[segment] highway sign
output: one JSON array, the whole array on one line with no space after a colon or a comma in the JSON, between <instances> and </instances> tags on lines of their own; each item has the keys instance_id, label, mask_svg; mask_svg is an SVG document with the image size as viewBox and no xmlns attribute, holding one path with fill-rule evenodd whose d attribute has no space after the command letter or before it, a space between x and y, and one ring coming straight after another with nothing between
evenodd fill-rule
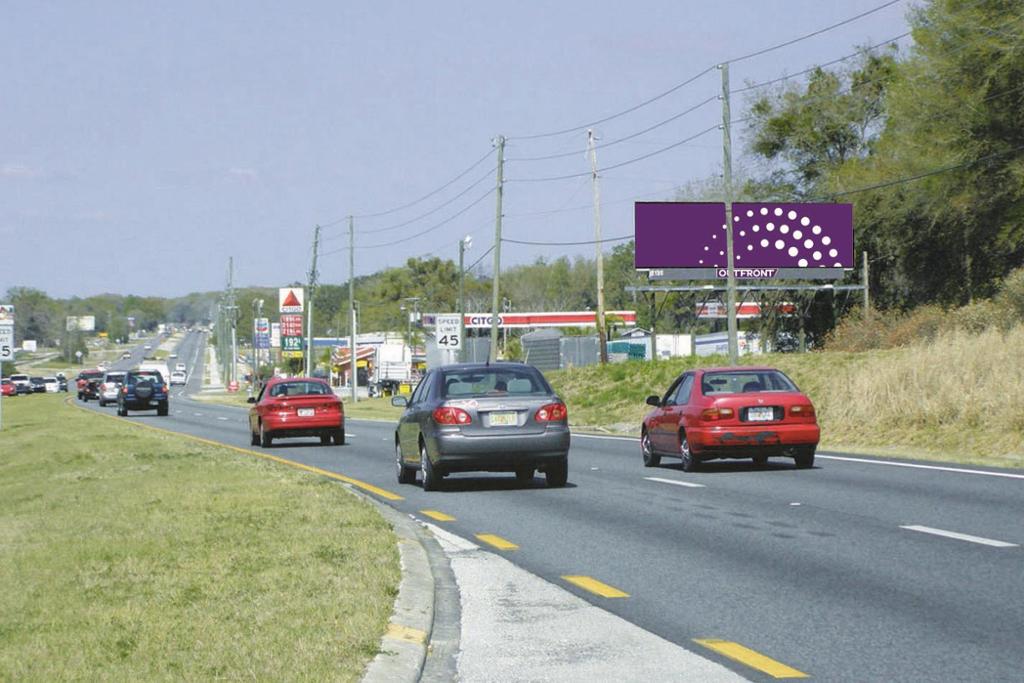
<instances>
[{"instance_id":1,"label":"highway sign","mask_svg":"<svg viewBox=\"0 0 1024 683\"><path fill-rule=\"evenodd\" d=\"M14 359L14 327L10 324L0 324L0 361L9 361Z\"/></svg>"},{"instance_id":2,"label":"highway sign","mask_svg":"<svg viewBox=\"0 0 1024 683\"><path fill-rule=\"evenodd\" d=\"M14 306L10 304L0 304L0 325L13 325L14 321Z\"/></svg>"},{"instance_id":3,"label":"highway sign","mask_svg":"<svg viewBox=\"0 0 1024 683\"><path fill-rule=\"evenodd\" d=\"M281 336L302 336L303 318L302 314L285 314L280 316Z\"/></svg>"},{"instance_id":4,"label":"highway sign","mask_svg":"<svg viewBox=\"0 0 1024 683\"><path fill-rule=\"evenodd\" d=\"M288 287L279 289L279 313L302 313L304 309L304 289L300 287Z\"/></svg>"},{"instance_id":5,"label":"highway sign","mask_svg":"<svg viewBox=\"0 0 1024 683\"><path fill-rule=\"evenodd\" d=\"M447 315L438 315L436 318L436 339L438 345L451 349L460 349L462 342L460 335L459 314Z\"/></svg>"}]
</instances>

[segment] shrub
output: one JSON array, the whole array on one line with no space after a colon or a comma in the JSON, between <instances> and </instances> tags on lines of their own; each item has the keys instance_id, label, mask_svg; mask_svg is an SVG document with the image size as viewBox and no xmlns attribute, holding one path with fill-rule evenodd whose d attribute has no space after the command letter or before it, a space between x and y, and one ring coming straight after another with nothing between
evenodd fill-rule
<instances>
[{"instance_id":1,"label":"shrub","mask_svg":"<svg viewBox=\"0 0 1024 683\"><path fill-rule=\"evenodd\" d=\"M891 318L875 309L865 318L862 309L856 309L841 319L833 330L826 336L824 347L828 350L856 352L882 348L887 338L891 324Z\"/></svg>"},{"instance_id":2,"label":"shrub","mask_svg":"<svg viewBox=\"0 0 1024 683\"><path fill-rule=\"evenodd\" d=\"M917 308L896 320L889 330L884 344L884 348L903 347L915 343L932 341L940 332L955 327L952 316L938 306L926 305Z\"/></svg>"},{"instance_id":3,"label":"shrub","mask_svg":"<svg viewBox=\"0 0 1024 683\"><path fill-rule=\"evenodd\" d=\"M1002 314L1009 317L1008 324L1024 321L1024 268L1018 268L1010 273L1003 282L999 292L996 297L996 303L1003 309Z\"/></svg>"},{"instance_id":4,"label":"shrub","mask_svg":"<svg viewBox=\"0 0 1024 683\"><path fill-rule=\"evenodd\" d=\"M963 306L950 314L953 318L956 328L968 333L979 334L991 328L995 327L1006 329L1006 316L1002 308L990 300L985 299Z\"/></svg>"}]
</instances>

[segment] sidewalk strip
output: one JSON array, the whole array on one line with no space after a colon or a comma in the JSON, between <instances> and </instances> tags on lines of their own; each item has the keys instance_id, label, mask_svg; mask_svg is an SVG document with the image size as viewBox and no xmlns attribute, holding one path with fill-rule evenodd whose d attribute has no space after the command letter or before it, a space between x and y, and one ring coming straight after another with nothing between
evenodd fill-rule
<instances>
[{"instance_id":1,"label":"sidewalk strip","mask_svg":"<svg viewBox=\"0 0 1024 683\"><path fill-rule=\"evenodd\" d=\"M1018 544L1011 543L967 534L918 525L901 525L900 528L934 535L959 540L1000 548L1018 547Z\"/></svg>"},{"instance_id":2,"label":"sidewalk strip","mask_svg":"<svg viewBox=\"0 0 1024 683\"><path fill-rule=\"evenodd\" d=\"M588 576L576 575L564 575L561 578L578 587L605 598L622 598L629 597L629 594L609 585Z\"/></svg>"},{"instance_id":3,"label":"sidewalk strip","mask_svg":"<svg viewBox=\"0 0 1024 683\"><path fill-rule=\"evenodd\" d=\"M288 459L231 445L182 432L178 432L138 422L123 420L115 416L90 410L66 400L66 404L84 411L114 420L121 420L123 424L128 424L160 433L190 440L221 448L225 448L240 453L275 462L340 481L377 495L388 500L405 500L402 496L360 480Z\"/></svg>"},{"instance_id":4,"label":"sidewalk strip","mask_svg":"<svg viewBox=\"0 0 1024 683\"><path fill-rule=\"evenodd\" d=\"M808 678L807 674L768 657L734 642L716 639L694 639L695 642L720 654L766 674L776 679L789 678Z\"/></svg>"},{"instance_id":5,"label":"sidewalk strip","mask_svg":"<svg viewBox=\"0 0 1024 683\"><path fill-rule=\"evenodd\" d=\"M501 550L515 550L519 548L519 546L499 536L491 534L476 534L476 538L492 546Z\"/></svg>"},{"instance_id":6,"label":"sidewalk strip","mask_svg":"<svg viewBox=\"0 0 1024 683\"><path fill-rule=\"evenodd\" d=\"M706 485L676 480L654 477L644 477L644 479L651 481L691 488L704 488Z\"/></svg>"},{"instance_id":7,"label":"sidewalk strip","mask_svg":"<svg viewBox=\"0 0 1024 683\"><path fill-rule=\"evenodd\" d=\"M421 513L437 521L447 522L450 521L455 521L455 517L439 511L433 510L421 510Z\"/></svg>"}]
</instances>

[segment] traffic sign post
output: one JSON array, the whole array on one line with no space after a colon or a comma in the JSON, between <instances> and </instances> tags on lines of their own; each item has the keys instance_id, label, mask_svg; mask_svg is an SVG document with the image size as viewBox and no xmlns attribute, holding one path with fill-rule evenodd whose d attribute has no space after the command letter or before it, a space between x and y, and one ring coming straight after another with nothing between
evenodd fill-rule
<instances>
[{"instance_id":1,"label":"traffic sign post","mask_svg":"<svg viewBox=\"0 0 1024 683\"><path fill-rule=\"evenodd\" d=\"M9 304L0 304L0 368L3 362L13 361L14 357L14 306ZM2 392L0 392L0 429L2 429Z\"/></svg>"},{"instance_id":2,"label":"traffic sign post","mask_svg":"<svg viewBox=\"0 0 1024 683\"><path fill-rule=\"evenodd\" d=\"M453 350L461 349L462 341L460 334L460 315L454 315L438 315L436 318L436 332L435 337L438 345Z\"/></svg>"}]
</instances>

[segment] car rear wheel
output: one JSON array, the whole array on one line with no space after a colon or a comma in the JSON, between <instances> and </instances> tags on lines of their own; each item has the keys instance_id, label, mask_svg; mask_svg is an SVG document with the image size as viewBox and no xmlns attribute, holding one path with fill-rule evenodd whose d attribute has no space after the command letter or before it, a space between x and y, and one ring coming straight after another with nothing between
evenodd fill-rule
<instances>
[{"instance_id":1,"label":"car rear wheel","mask_svg":"<svg viewBox=\"0 0 1024 683\"><path fill-rule=\"evenodd\" d=\"M117 410L117 414L122 417L127 417L128 413L127 409L119 405Z\"/></svg>"},{"instance_id":2,"label":"car rear wheel","mask_svg":"<svg viewBox=\"0 0 1024 683\"><path fill-rule=\"evenodd\" d=\"M521 484L528 484L532 482L535 471L533 467L516 467L515 474L517 482Z\"/></svg>"},{"instance_id":3,"label":"car rear wheel","mask_svg":"<svg viewBox=\"0 0 1024 683\"><path fill-rule=\"evenodd\" d=\"M651 443L649 433L644 431L641 438L641 446L643 458L643 463L645 467L657 467L660 463L660 456L654 453Z\"/></svg>"},{"instance_id":4,"label":"car rear wheel","mask_svg":"<svg viewBox=\"0 0 1024 683\"><path fill-rule=\"evenodd\" d=\"M800 449L794 457L796 468L801 469L806 469L813 468L814 464L815 451L815 447L807 447Z\"/></svg>"},{"instance_id":5,"label":"car rear wheel","mask_svg":"<svg viewBox=\"0 0 1024 683\"><path fill-rule=\"evenodd\" d=\"M681 432L679 436L680 440L680 454L682 461L682 468L684 472L694 472L698 468L699 462L692 452L685 432Z\"/></svg>"},{"instance_id":6,"label":"car rear wheel","mask_svg":"<svg viewBox=\"0 0 1024 683\"><path fill-rule=\"evenodd\" d=\"M753 456L753 464L758 467L765 467L768 462L768 456L760 454Z\"/></svg>"},{"instance_id":7,"label":"car rear wheel","mask_svg":"<svg viewBox=\"0 0 1024 683\"><path fill-rule=\"evenodd\" d=\"M258 432L251 432L251 445L256 446L260 444L260 438Z\"/></svg>"},{"instance_id":8,"label":"car rear wheel","mask_svg":"<svg viewBox=\"0 0 1024 683\"><path fill-rule=\"evenodd\" d=\"M344 428L336 430L333 434L333 441L335 445L344 445L346 440L345 432Z\"/></svg>"},{"instance_id":9,"label":"car rear wheel","mask_svg":"<svg viewBox=\"0 0 1024 683\"><path fill-rule=\"evenodd\" d=\"M331 441L331 435L329 434L324 434L320 436L320 441L321 445L330 445Z\"/></svg>"},{"instance_id":10,"label":"car rear wheel","mask_svg":"<svg viewBox=\"0 0 1024 683\"><path fill-rule=\"evenodd\" d=\"M420 466L422 486L424 491L433 491L437 490L440 480L428 455L425 443L421 443L420 448Z\"/></svg>"},{"instance_id":11,"label":"car rear wheel","mask_svg":"<svg viewBox=\"0 0 1024 683\"><path fill-rule=\"evenodd\" d=\"M416 471L414 467L409 467L404 464L400 445L396 440L396 459L397 479L400 484L414 484L416 477Z\"/></svg>"},{"instance_id":12,"label":"car rear wheel","mask_svg":"<svg viewBox=\"0 0 1024 683\"><path fill-rule=\"evenodd\" d=\"M568 467L567 458L563 458L558 461L549 465L545 469L546 485L550 488L564 487L567 482Z\"/></svg>"},{"instance_id":13,"label":"car rear wheel","mask_svg":"<svg viewBox=\"0 0 1024 683\"><path fill-rule=\"evenodd\" d=\"M262 422L260 422L259 427L259 433L260 443L261 447L267 448L271 447L273 439L269 432L266 431Z\"/></svg>"},{"instance_id":14,"label":"car rear wheel","mask_svg":"<svg viewBox=\"0 0 1024 683\"><path fill-rule=\"evenodd\" d=\"M158 416L167 416L169 411L168 401L164 401L160 403L157 409Z\"/></svg>"}]
</instances>

